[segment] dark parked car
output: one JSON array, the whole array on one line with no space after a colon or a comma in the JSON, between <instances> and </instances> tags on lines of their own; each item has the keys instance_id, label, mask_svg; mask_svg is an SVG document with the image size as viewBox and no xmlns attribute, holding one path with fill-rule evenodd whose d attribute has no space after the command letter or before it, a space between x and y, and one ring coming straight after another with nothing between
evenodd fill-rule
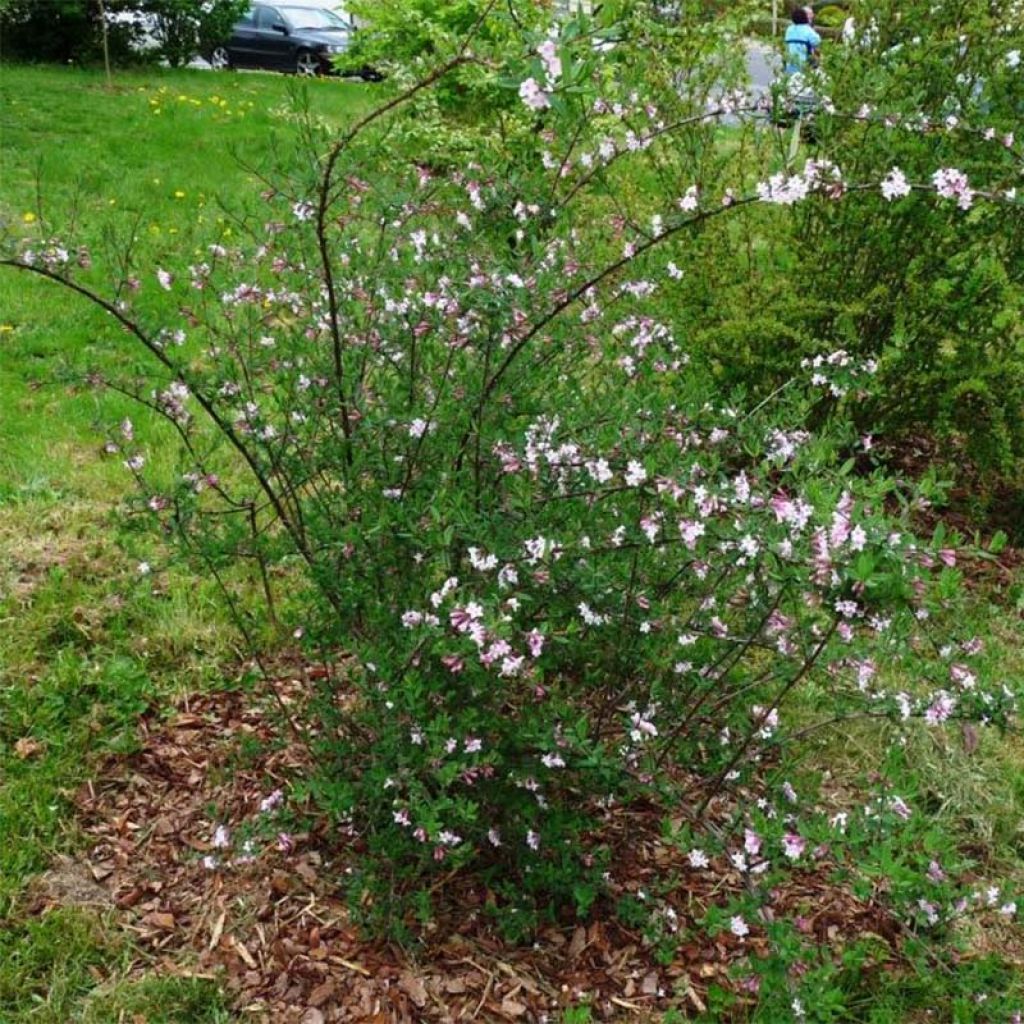
<instances>
[{"instance_id":1,"label":"dark parked car","mask_svg":"<svg viewBox=\"0 0 1024 1024\"><path fill-rule=\"evenodd\" d=\"M257 4L235 25L229 40L213 49L208 58L212 67L221 69L236 67L263 68L310 75L334 73L333 58L348 49L353 29L352 24L331 11L298 3L283 2L274 4Z\"/></svg>"}]
</instances>

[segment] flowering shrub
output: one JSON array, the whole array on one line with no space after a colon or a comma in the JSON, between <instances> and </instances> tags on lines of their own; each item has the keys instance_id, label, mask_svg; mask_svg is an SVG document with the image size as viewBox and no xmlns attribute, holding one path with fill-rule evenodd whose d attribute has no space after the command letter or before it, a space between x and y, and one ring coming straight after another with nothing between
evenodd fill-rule
<instances>
[{"instance_id":1,"label":"flowering shrub","mask_svg":"<svg viewBox=\"0 0 1024 1024\"><path fill-rule=\"evenodd\" d=\"M686 293L693 249L718 221L842 203L929 204L950 211L1017 202L1003 189L940 167L925 175L888 165L873 179L851 180L838 163L821 158L756 177L730 158L715 164L716 117L742 113L747 101L661 75L642 39L613 51L614 77L584 32L516 36L506 24L499 76L507 82L519 131L536 133L537 159L488 148L490 162L445 171L426 166L381 124L402 95L328 144L312 178L305 168L264 195L266 210L245 241L215 241L188 266L129 268L109 301L78 279L88 256L46 233L19 240L6 265L58 280L100 302L163 370L156 385L118 382L170 422L181 444L184 471L174 483L147 477L147 454L126 421L109 444L142 488L147 511L209 572L228 574L235 561L256 562L269 601L312 657L350 653L344 675L322 684L306 723L318 770L298 785L366 854L355 894L372 913L415 904L427 912L439 878L471 871L531 928L540 912L588 911L614 861L600 828L613 806L644 801L683 810L695 870L728 863L751 876L827 856L813 829L825 828L841 848L846 820L817 825L790 783L769 801L765 772L786 740L788 706L799 697L823 724L852 718L1002 724L1014 708L1014 693L978 670L979 642L950 632L959 578L956 552L941 533L924 542L907 530L906 513L931 495L852 468L871 443L838 425L809 432L811 412L827 404L851 411L875 395L878 363L837 346L793 364L790 384L760 403L734 404L688 347ZM760 925L755 905L718 907L703 924L742 939ZM891 832L915 812L899 794L883 794L866 818ZM715 830L706 810L728 793L739 837ZM432 77L482 58L468 44ZM756 792L761 808L735 800Z\"/></svg>"}]
</instances>

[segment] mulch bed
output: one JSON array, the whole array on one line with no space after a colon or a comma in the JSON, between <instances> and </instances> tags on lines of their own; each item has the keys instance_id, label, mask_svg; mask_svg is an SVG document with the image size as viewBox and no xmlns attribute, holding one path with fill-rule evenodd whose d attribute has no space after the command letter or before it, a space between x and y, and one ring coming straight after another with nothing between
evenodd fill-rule
<instances>
[{"instance_id":1,"label":"mulch bed","mask_svg":"<svg viewBox=\"0 0 1024 1024\"><path fill-rule=\"evenodd\" d=\"M192 697L164 715L152 711L141 719L139 752L107 762L99 778L82 788L75 798L82 824L91 841L84 864L149 957L148 970L224 978L241 1012L275 1024L324 1024L334 1022L558 1021L561 1009L584 1001L598 1020L640 1019L673 1006L688 1017L705 1009L709 986L715 983L750 999L748 959L766 953L766 942L758 927L742 941L728 932L713 939L691 925L710 903L722 904L744 884L736 873L692 870L681 852L661 837L662 816L656 809L610 813L607 839L617 846L610 901L630 893L642 899L667 877L679 880L665 898L686 935L669 963L660 962L641 934L598 912L593 923L546 929L530 946L509 947L479 911L485 895L455 879L452 921L439 923L413 952L363 939L351 922L337 886L355 853L336 838L332 846L315 833L298 836L288 853L262 842L251 862L212 870L204 865L216 823L237 827L257 816L260 800L303 765L303 750L279 744L279 702L298 702L306 684L288 677L263 685L263 692L225 692ZM899 927L885 910L828 881L826 867L796 873L774 895L764 913L787 916L823 944L836 949L862 935L882 936L890 944L890 962L898 961Z\"/></svg>"},{"instance_id":2,"label":"mulch bed","mask_svg":"<svg viewBox=\"0 0 1024 1024\"><path fill-rule=\"evenodd\" d=\"M915 510L913 517L914 528L921 537L928 537L940 523L948 533L956 533L969 545L976 537L984 549L998 531L1004 533L1008 542L997 555L983 557L967 554L960 559L967 587L984 590L993 597L1019 579L1024 565L1024 495L1019 484L1001 478L995 473L983 474L955 444L951 455L949 447L954 442L944 442L925 436L913 436L876 446L871 459L861 454L859 469L868 473L880 461L891 475L913 481L920 480L929 470L938 469L941 478L954 475L948 466L956 464L955 483L949 488L944 506Z\"/></svg>"}]
</instances>

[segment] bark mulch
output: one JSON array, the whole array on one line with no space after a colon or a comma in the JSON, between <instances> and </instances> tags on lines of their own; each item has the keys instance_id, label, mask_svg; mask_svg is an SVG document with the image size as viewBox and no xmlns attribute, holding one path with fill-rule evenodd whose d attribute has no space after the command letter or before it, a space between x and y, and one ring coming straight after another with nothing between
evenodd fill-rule
<instances>
[{"instance_id":1,"label":"bark mulch","mask_svg":"<svg viewBox=\"0 0 1024 1024\"><path fill-rule=\"evenodd\" d=\"M98 778L77 793L77 809L91 843L84 863L97 887L108 894L121 920L147 954L146 970L224 978L245 1016L278 1024L349 1022L558 1021L563 1008L585 1002L596 1020L640 1020L674 1006L687 1017L704 1011L713 983L743 995L752 973L745 965L768 949L760 927L742 940L727 932L713 939L692 924L712 902L721 905L745 883L719 864L717 871L695 871L661 833L663 815L655 809L609 814L607 839L617 848L608 909L622 895L660 901L684 936L667 963L639 932L623 927L609 911L589 923L547 928L530 946L513 947L501 941L481 911L486 894L475 891L471 880L452 880L453 912L434 927L414 951L364 940L352 923L338 886L353 863L354 851L336 838L331 845L315 832L296 836L286 853L262 838L249 862L210 870L203 858L222 854L211 845L217 823L237 830L257 818L260 800L302 766L305 755L299 746L280 746L279 702L297 702L305 684L284 677L258 692L224 692L192 697L164 715L152 711L140 720L140 747L136 753L108 761ZM806 934L835 950L862 935L880 936L889 947L883 959L898 962L899 927L884 909L829 881L826 867L795 873L766 906L765 915L790 916Z\"/></svg>"}]
</instances>

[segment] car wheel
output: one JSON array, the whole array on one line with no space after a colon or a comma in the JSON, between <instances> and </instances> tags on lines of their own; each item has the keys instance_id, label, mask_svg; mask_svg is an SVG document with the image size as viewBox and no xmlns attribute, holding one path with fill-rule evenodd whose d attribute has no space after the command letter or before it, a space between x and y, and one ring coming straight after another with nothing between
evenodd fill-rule
<instances>
[{"instance_id":1,"label":"car wheel","mask_svg":"<svg viewBox=\"0 0 1024 1024\"><path fill-rule=\"evenodd\" d=\"M298 53L296 59L296 73L303 76L312 77L318 75L320 68L320 63L318 58L312 51L304 50Z\"/></svg>"},{"instance_id":2,"label":"car wheel","mask_svg":"<svg viewBox=\"0 0 1024 1024\"><path fill-rule=\"evenodd\" d=\"M209 56L208 61L212 68L216 70L228 70L232 68L232 63L230 54L226 47L220 46L213 49Z\"/></svg>"}]
</instances>

